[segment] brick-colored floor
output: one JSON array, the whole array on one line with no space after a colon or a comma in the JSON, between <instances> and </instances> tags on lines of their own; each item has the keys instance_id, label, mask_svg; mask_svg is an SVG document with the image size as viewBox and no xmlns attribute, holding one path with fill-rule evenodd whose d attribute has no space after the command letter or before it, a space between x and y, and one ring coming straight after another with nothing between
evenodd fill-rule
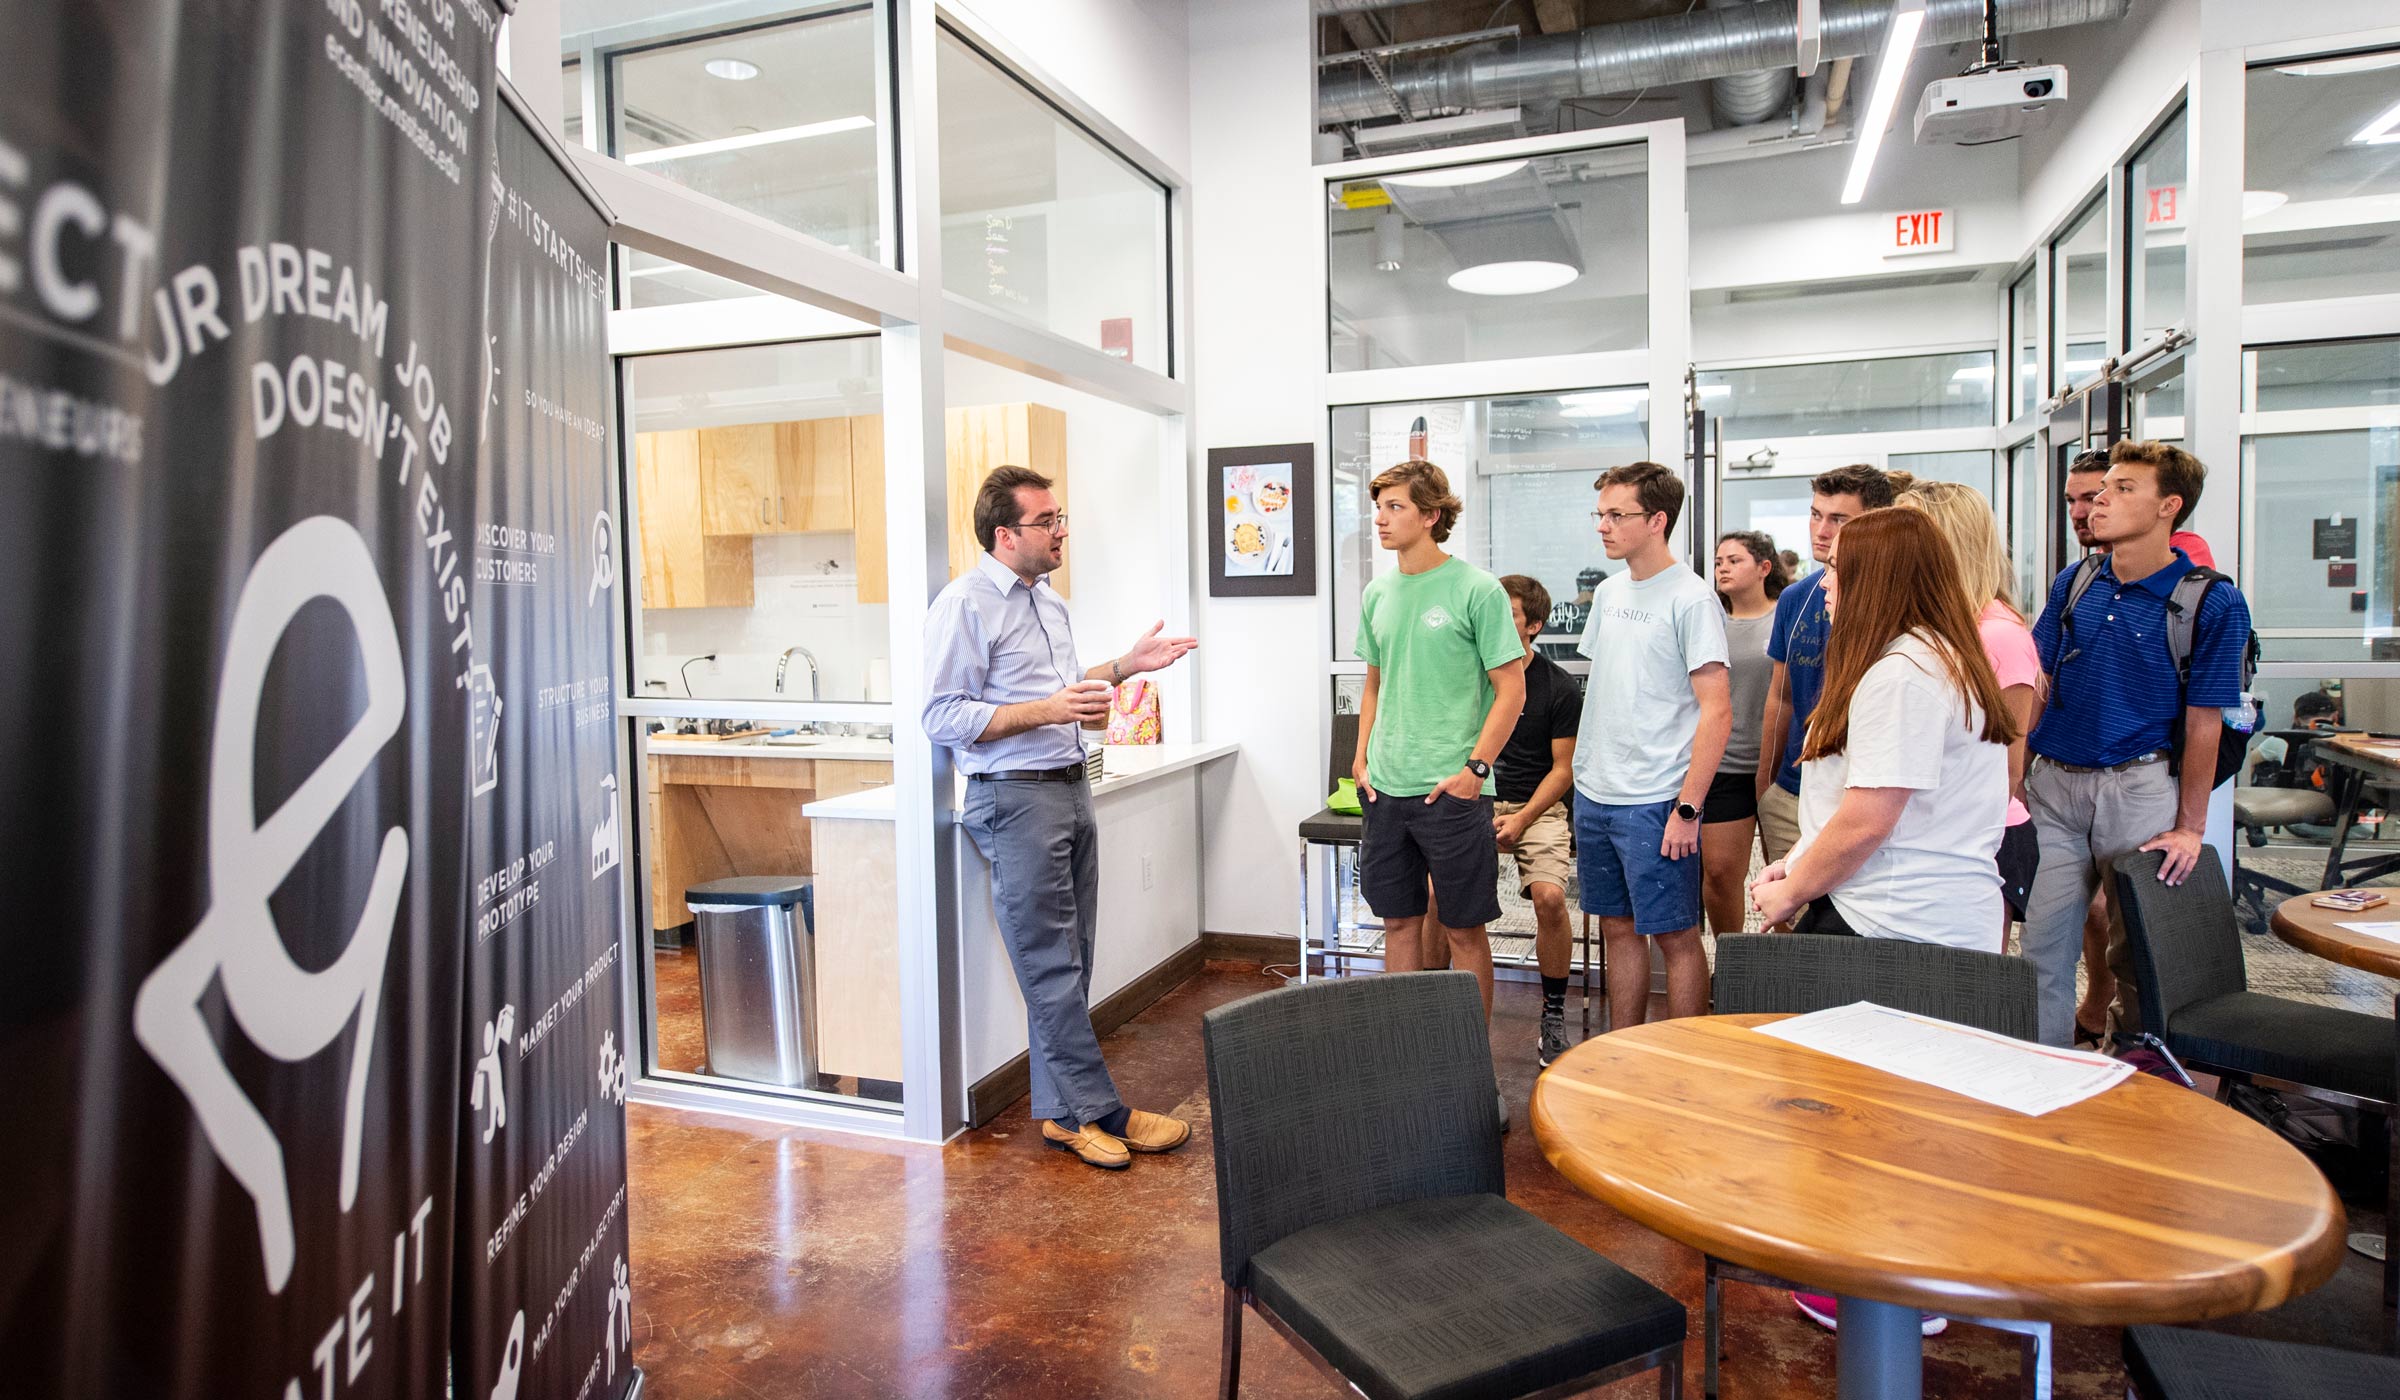
<instances>
[{"instance_id":1,"label":"brick-colored floor","mask_svg":"<svg viewBox=\"0 0 2400 1400\"><path fill-rule=\"evenodd\" d=\"M1105 1042L1120 1087L1132 1104L1188 1116L1198 1129L1186 1150L1104 1174L1043 1146L1018 1106L945 1148L895 1144L636 1105L630 1112L635 1355L656 1400L711 1400L715 1397L1201 1397L1215 1394L1220 1316L1212 1167L1198 1016L1206 1009L1276 985L1251 966L1215 963ZM1693 1317L1686 1395L1699 1396L1699 1257L1578 1194L1545 1164L1524 1123L1539 995L1527 984L1502 984L1494 1025L1495 1055L1517 1125L1506 1146L1511 1198L1685 1300ZM1724 1400L1832 1395L1833 1339L1796 1315L1784 1294L1729 1285ZM2242 1330L2363 1350L2392 1346L2372 1264L2352 1254L2329 1286L2280 1311L2227 1324ZM1986 1330L1957 1326L1927 1343L1926 1395L1951 1400L2012 1400L2018 1393L2014 1341ZM2060 1329L2055 1395L2064 1400L2123 1396L2114 1331ZM1255 1319L1247 1331L1244 1397L1331 1397L1339 1393ZM1635 1380L1595 1394L1655 1395L1654 1383ZM2353 1228L2379 1228L2381 1218L2354 1209Z\"/></svg>"}]
</instances>

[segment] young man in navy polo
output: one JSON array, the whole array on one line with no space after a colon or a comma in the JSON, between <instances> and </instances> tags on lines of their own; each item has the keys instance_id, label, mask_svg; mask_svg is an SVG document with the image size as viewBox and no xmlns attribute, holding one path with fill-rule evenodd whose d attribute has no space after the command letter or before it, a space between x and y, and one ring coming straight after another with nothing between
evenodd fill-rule
<instances>
[{"instance_id":1,"label":"young man in navy polo","mask_svg":"<svg viewBox=\"0 0 2400 1400\"><path fill-rule=\"evenodd\" d=\"M1800 752L1823 682L1823 657L1831 617L1824 602L1825 571L1821 568L1786 589L1777 598L1767 651L1773 664L1762 722L1759 766L1756 775L1758 828L1767 862L1782 861L1799 838ZM1813 479L1809 534L1814 559L1821 566L1830 559L1841 529L1855 516L1894 504L1896 492L1887 474L1871 465L1855 464L1822 473Z\"/></svg>"},{"instance_id":2,"label":"young man in navy polo","mask_svg":"<svg viewBox=\"0 0 2400 1400\"><path fill-rule=\"evenodd\" d=\"M2250 622L2246 602L2229 579L2210 585L2197 608L2187 685L2181 682L2168 639L2168 602L2178 580L2195 567L2171 539L2199 501L2206 469L2182 449L2156 442L2119 441L2088 519L2097 543L2108 551L2070 614L2067 604L2080 563L2059 573L2034 631L2050 686L2046 708L2028 743L2033 756L2025 794L2040 841L2040 864L2027 901L2021 950L2036 969L2040 1036L2048 1045L2071 1045L2075 1022L2075 973L2086 910L2109 862L2135 849L2165 852L2159 879L2179 885L2200 859L2224 709L2241 705ZM2135 973L2120 921L2113 921L2107 960L2116 977L2119 1043L2140 1029ZM2185 734L2178 776L2170 773L2170 743L2179 717Z\"/></svg>"}]
</instances>

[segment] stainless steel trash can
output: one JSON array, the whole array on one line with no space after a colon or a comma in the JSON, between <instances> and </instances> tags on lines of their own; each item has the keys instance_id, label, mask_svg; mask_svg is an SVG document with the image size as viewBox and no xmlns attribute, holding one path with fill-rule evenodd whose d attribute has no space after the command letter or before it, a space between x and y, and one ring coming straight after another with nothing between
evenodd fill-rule
<instances>
[{"instance_id":1,"label":"stainless steel trash can","mask_svg":"<svg viewBox=\"0 0 2400 1400\"><path fill-rule=\"evenodd\" d=\"M705 1044L711 1074L788 1087L817 1088L812 881L808 876L752 877L727 878L689 886L686 903L696 917L699 985Z\"/></svg>"}]
</instances>

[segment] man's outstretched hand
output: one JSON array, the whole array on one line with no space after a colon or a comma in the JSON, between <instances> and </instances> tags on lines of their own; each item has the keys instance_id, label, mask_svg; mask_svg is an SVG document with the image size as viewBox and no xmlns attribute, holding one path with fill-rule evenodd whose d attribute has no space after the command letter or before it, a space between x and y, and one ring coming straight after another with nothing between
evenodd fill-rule
<instances>
[{"instance_id":1,"label":"man's outstretched hand","mask_svg":"<svg viewBox=\"0 0 2400 1400\"><path fill-rule=\"evenodd\" d=\"M1163 670L1197 647L1197 640L1189 637L1163 637L1163 620L1154 624L1120 660L1119 664L1126 677Z\"/></svg>"}]
</instances>

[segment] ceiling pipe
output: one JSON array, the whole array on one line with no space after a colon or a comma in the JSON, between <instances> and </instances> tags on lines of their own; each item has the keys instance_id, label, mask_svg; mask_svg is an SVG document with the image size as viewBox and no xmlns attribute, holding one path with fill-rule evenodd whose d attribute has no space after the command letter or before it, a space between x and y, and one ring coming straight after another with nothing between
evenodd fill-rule
<instances>
[{"instance_id":1,"label":"ceiling pipe","mask_svg":"<svg viewBox=\"0 0 2400 1400\"><path fill-rule=\"evenodd\" d=\"M1711 107L1722 126L1744 127L1757 125L1791 110L1797 72L1792 66L1759 70L1712 79ZM1728 9L1749 4L1749 0L1706 0L1710 9Z\"/></svg>"},{"instance_id":2,"label":"ceiling pipe","mask_svg":"<svg viewBox=\"0 0 2400 1400\"><path fill-rule=\"evenodd\" d=\"M1797 13L1788 0L1761 0L1549 35L1528 35L1511 44L1395 61L1385 67L1394 92L1417 117L1520 105L1532 101L1616 94L1790 67L1797 61ZM1825 60L1865 57L1879 50L1892 0L1822 0L1822 54ZM2131 0L1995 0L1999 33L2020 34L2124 17ZM1393 100L1366 74L1327 75L1319 91L1319 125L1376 120L1395 115ZM1929 0L1921 45L1938 46L1982 39L1985 0ZM1361 0L1316 0L1317 6L1358 4Z\"/></svg>"}]
</instances>

